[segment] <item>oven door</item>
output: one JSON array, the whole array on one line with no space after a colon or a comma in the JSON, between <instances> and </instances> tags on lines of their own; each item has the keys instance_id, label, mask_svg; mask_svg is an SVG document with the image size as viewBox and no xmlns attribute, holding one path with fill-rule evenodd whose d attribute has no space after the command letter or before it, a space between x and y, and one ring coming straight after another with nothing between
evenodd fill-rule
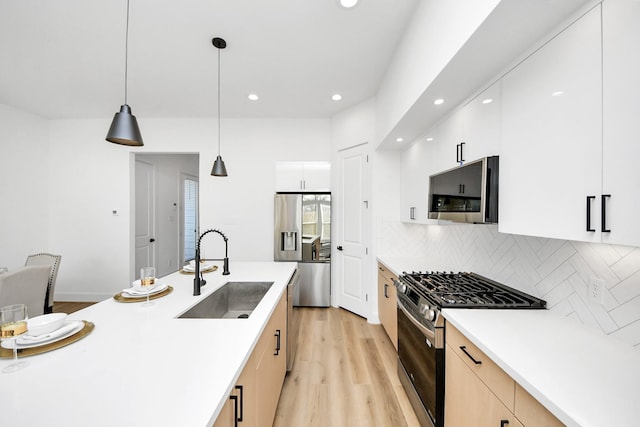
<instances>
[{"instance_id":1,"label":"oven door","mask_svg":"<svg viewBox=\"0 0 640 427\"><path fill-rule=\"evenodd\" d=\"M435 334L417 321L399 299L397 312L398 330L398 347L399 365L398 369L400 378L418 417L422 425L440 427L444 427L444 348L437 348Z\"/></svg>"}]
</instances>

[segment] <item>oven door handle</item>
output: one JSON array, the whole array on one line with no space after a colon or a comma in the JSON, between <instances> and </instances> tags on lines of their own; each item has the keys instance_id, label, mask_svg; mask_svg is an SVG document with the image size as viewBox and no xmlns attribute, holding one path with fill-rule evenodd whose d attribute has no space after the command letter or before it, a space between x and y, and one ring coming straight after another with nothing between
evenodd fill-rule
<instances>
[{"instance_id":1,"label":"oven door handle","mask_svg":"<svg viewBox=\"0 0 640 427\"><path fill-rule=\"evenodd\" d=\"M436 344L436 337L435 333L427 328L416 320L415 320L413 316L406 308L403 304L399 298L397 301L398 308L402 311L415 327L417 327L420 332L434 345Z\"/></svg>"}]
</instances>

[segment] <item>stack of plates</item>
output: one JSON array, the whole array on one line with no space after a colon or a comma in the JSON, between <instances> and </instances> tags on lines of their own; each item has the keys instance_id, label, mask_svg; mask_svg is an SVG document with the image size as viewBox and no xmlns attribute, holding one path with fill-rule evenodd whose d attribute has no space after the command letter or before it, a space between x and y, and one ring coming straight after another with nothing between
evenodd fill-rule
<instances>
[{"instance_id":1,"label":"stack of plates","mask_svg":"<svg viewBox=\"0 0 640 427\"><path fill-rule=\"evenodd\" d=\"M131 287L132 288L122 289L121 296L125 298L135 298L146 297L147 295L151 296L156 294L162 292L168 288L168 284L156 281L156 283L147 287L143 290L141 290Z\"/></svg>"},{"instance_id":2,"label":"stack of plates","mask_svg":"<svg viewBox=\"0 0 640 427\"><path fill-rule=\"evenodd\" d=\"M85 323L81 320L66 320L60 328L49 333L37 336L33 336L28 334L24 334L18 337L16 341L18 345L18 349L22 349L36 347L53 343L64 339L73 335L83 329ZM13 343L9 341L2 341L1 346L8 349L13 349Z\"/></svg>"},{"instance_id":3,"label":"stack of plates","mask_svg":"<svg viewBox=\"0 0 640 427\"><path fill-rule=\"evenodd\" d=\"M206 261L200 263L200 271L205 271L210 269L214 267L215 266L212 262L208 261ZM191 262L183 267L183 271L188 272L195 272L195 262L193 261L189 261Z\"/></svg>"}]
</instances>

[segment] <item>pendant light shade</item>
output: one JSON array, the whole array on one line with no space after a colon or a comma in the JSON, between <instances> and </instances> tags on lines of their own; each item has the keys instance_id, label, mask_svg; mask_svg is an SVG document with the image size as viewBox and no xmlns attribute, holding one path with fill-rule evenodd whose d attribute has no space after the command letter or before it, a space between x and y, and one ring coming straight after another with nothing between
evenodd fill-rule
<instances>
[{"instance_id":1,"label":"pendant light shade","mask_svg":"<svg viewBox=\"0 0 640 427\"><path fill-rule=\"evenodd\" d=\"M131 114L131 109L129 105L125 104L121 106L120 112L116 113L108 132L106 139L107 141L118 144L132 146L143 146L143 140L138 125L136 117Z\"/></svg>"},{"instance_id":2,"label":"pendant light shade","mask_svg":"<svg viewBox=\"0 0 640 427\"><path fill-rule=\"evenodd\" d=\"M125 73L124 78L125 82L124 87L125 91L124 100L124 104L121 106L120 111L115 114L107 135L106 140L113 143L130 146L144 146L143 141L136 117L131 113L131 109L127 102L128 61L128 44L129 22L129 0L127 0L127 13L126 28L125 51Z\"/></svg>"},{"instance_id":3,"label":"pendant light shade","mask_svg":"<svg viewBox=\"0 0 640 427\"><path fill-rule=\"evenodd\" d=\"M214 162L213 167L211 173L212 176L218 176L222 177L227 176L227 172L226 167L222 158L219 154Z\"/></svg>"},{"instance_id":4,"label":"pendant light shade","mask_svg":"<svg viewBox=\"0 0 640 427\"><path fill-rule=\"evenodd\" d=\"M221 123L220 114L220 50L226 48L226 40L217 37L212 39L212 43L218 50L218 69L217 82L218 112L218 154L216 159L214 162L211 173L212 176L223 177L227 177L227 172L226 167L222 158L220 154L220 144L221 136L220 127Z\"/></svg>"}]
</instances>

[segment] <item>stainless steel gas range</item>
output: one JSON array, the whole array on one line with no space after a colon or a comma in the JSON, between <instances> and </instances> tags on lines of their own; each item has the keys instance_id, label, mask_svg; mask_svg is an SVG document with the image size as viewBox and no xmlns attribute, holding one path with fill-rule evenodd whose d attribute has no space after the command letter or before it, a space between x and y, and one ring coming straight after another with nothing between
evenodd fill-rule
<instances>
[{"instance_id":1,"label":"stainless steel gas range","mask_svg":"<svg viewBox=\"0 0 640 427\"><path fill-rule=\"evenodd\" d=\"M399 357L398 374L422 426L444 427L445 356L445 323L440 311L445 308L488 309L543 309L547 306L545 301L474 273L447 273L441 272L419 273L403 273L396 283L398 298L398 353Z\"/></svg>"}]
</instances>

